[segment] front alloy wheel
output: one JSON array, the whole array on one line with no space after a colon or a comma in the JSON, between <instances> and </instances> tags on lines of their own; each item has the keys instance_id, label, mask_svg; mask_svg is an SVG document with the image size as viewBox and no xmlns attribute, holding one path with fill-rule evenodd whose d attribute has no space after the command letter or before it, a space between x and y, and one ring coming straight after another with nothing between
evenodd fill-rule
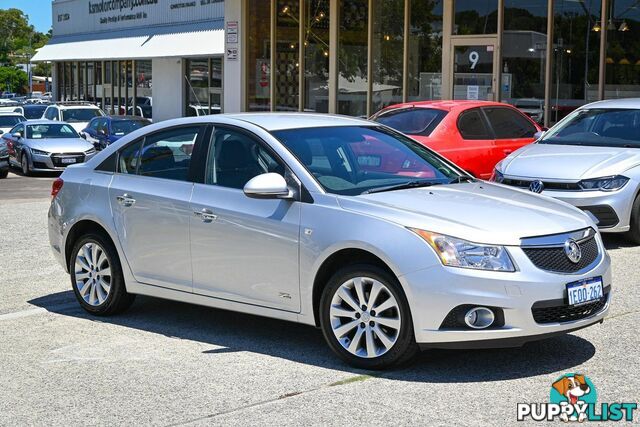
<instances>
[{"instance_id":1,"label":"front alloy wheel","mask_svg":"<svg viewBox=\"0 0 640 427\"><path fill-rule=\"evenodd\" d=\"M27 153L23 153L21 157L21 166L22 172L24 176L29 176L31 172L29 165L28 158L26 154Z\"/></svg>"},{"instance_id":2,"label":"front alloy wheel","mask_svg":"<svg viewBox=\"0 0 640 427\"><path fill-rule=\"evenodd\" d=\"M385 271L375 266L361 265L344 269L335 274L324 290L321 301L320 320L324 335L330 346L339 356L353 366L368 369L381 369L389 366L402 364L412 358L418 351L414 336L412 322L406 298L397 280Z\"/></svg>"}]
</instances>

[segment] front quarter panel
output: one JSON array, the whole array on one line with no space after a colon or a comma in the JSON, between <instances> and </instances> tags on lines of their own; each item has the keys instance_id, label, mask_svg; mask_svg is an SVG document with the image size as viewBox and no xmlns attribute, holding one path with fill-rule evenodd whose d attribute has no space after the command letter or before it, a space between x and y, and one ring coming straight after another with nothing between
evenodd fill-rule
<instances>
[{"instance_id":1,"label":"front quarter panel","mask_svg":"<svg viewBox=\"0 0 640 427\"><path fill-rule=\"evenodd\" d=\"M313 291L315 278L324 262L335 253L344 249L359 249L369 252L382 260L398 278L412 272L441 265L435 254L421 238L403 226L380 218L342 209L335 196L323 194L314 194L314 204L302 204L301 217L300 258L301 307L300 320L305 323L314 324ZM413 290L402 285L413 312L412 301ZM325 286L322 282L319 286Z\"/></svg>"}]
</instances>

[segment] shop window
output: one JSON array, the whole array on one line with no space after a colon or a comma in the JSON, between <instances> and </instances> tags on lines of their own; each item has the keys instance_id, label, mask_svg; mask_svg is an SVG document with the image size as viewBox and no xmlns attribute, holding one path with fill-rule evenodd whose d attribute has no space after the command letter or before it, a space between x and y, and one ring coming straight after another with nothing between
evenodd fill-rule
<instances>
[{"instance_id":1,"label":"shop window","mask_svg":"<svg viewBox=\"0 0 640 427\"><path fill-rule=\"evenodd\" d=\"M340 0L339 40L338 65L339 70L338 81L338 113L353 116L366 116L368 112L367 105L368 79L368 56L367 52L368 42L368 0Z\"/></svg>"},{"instance_id":2,"label":"shop window","mask_svg":"<svg viewBox=\"0 0 640 427\"><path fill-rule=\"evenodd\" d=\"M570 0L554 0L554 43L553 56L551 112L550 123L555 123L583 104L597 100L598 94L598 73L600 34L602 30L600 20L601 0L586 0L578 2Z\"/></svg>"},{"instance_id":3,"label":"shop window","mask_svg":"<svg viewBox=\"0 0 640 427\"><path fill-rule=\"evenodd\" d=\"M372 75L373 80L372 91L372 113L392 104L402 102L403 80L404 24L404 0L373 1L373 16Z\"/></svg>"},{"instance_id":4,"label":"shop window","mask_svg":"<svg viewBox=\"0 0 640 427\"><path fill-rule=\"evenodd\" d=\"M330 37L329 32L330 17L328 0L305 0L305 17L304 22L306 27L304 40L305 62L304 78L305 82L304 110L324 113L328 112L329 50Z\"/></svg>"},{"instance_id":5,"label":"shop window","mask_svg":"<svg viewBox=\"0 0 640 427\"><path fill-rule=\"evenodd\" d=\"M497 33L497 22L498 0L454 0L454 22L453 33L457 35L488 34L493 34Z\"/></svg>"},{"instance_id":6,"label":"shop window","mask_svg":"<svg viewBox=\"0 0 640 427\"><path fill-rule=\"evenodd\" d=\"M611 8L609 12L609 18L606 26L602 26L602 31L607 31L606 74L605 99L616 98L640 97L640 3L636 0L618 0L610 2Z\"/></svg>"},{"instance_id":7,"label":"shop window","mask_svg":"<svg viewBox=\"0 0 640 427\"><path fill-rule=\"evenodd\" d=\"M410 19L408 49L408 76L407 97L409 101L420 100L437 100L442 98L442 51L443 37L442 33L443 17L443 0L430 1L418 0L411 0L409 4L410 10Z\"/></svg>"},{"instance_id":8,"label":"shop window","mask_svg":"<svg viewBox=\"0 0 640 427\"><path fill-rule=\"evenodd\" d=\"M251 1L247 2L247 40L247 65L248 69L247 84L247 109L250 111L269 111L271 103L270 96L270 21L270 1Z\"/></svg>"},{"instance_id":9,"label":"shop window","mask_svg":"<svg viewBox=\"0 0 640 427\"><path fill-rule=\"evenodd\" d=\"M222 57L210 58L192 59L186 60L187 79L185 112L186 116L199 116L213 114L219 114L222 110L222 91L221 87L222 83ZM210 85L217 84L216 88Z\"/></svg>"},{"instance_id":10,"label":"shop window","mask_svg":"<svg viewBox=\"0 0 640 427\"><path fill-rule=\"evenodd\" d=\"M276 0L276 57L274 62L275 82L275 109L282 111L297 111L299 103L299 29L300 16L299 0Z\"/></svg>"},{"instance_id":11,"label":"shop window","mask_svg":"<svg viewBox=\"0 0 640 427\"><path fill-rule=\"evenodd\" d=\"M503 34L502 51L502 81L500 87L501 99L523 109L539 122L543 122L543 113L540 108L544 103L544 95L547 37L546 33L547 19L547 0L529 0L525 5L519 0L505 0L504 21L505 30Z\"/></svg>"}]
</instances>

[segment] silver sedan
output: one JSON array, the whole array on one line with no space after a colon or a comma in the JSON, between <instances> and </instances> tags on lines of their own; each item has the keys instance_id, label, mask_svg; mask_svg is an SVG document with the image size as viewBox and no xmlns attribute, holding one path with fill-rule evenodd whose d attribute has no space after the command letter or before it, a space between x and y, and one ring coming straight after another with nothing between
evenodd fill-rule
<instances>
[{"instance_id":1,"label":"silver sedan","mask_svg":"<svg viewBox=\"0 0 640 427\"><path fill-rule=\"evenodd\" d=\"M67 123L45 120L20 122L8 132L1 136L8 148L10 164L21 168L24 175L29 175L34 172L61 170L72 164L81 163L91 159L96 152L93 145L80 137L73 127Z\"/></svg>"},{"instance_id":2,"label":"silver sedan","mask_svg":"<svg viewBox=\"0 0 640 427\"><path fill-rule=\"evenodd\" d=\"M47 217L52 251L71 276L71 285L82 308L96 315L118 314L129 307L137 293L320 326L330 347L347 362L357 367L375 369L405 363L422 348L467 348L513 346L582 328L603 321L611 296L610 260L592 219L578 209L549 198L477 180L423 146L393 130L369 121L336 116L305 114L237 114L180 119L149 125L122 138L85 164L69 167L52 186L53 200Z\"/></svg>"},{"instance_id":3,"label":"silver sedan","mask_svg":"<svg viewBox=\"0 0 640 427\"><path fill-rule=\"evenodd\" d=\"M501 183L522 188L564 201L580 208L592 217L602 232L623 233L636 244L640 244L640 99L622 99L596 102L585 106L577 110L556 125L534 144L526 146L511 154L496 166L493 179Z\"/></svg>"}]
</instances>

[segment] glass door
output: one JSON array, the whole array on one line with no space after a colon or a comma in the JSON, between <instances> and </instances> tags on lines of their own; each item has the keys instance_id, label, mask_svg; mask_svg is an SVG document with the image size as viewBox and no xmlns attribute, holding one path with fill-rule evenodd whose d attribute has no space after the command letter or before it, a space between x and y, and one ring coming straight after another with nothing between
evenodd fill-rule
<instances>
[{"instance_id":1,"label":"glass door","mask_svg":"<svg viewBox=\"0 0 640 427\"><path fill-rule=\"evenodd\" d=\"M453 99L460 100L470 100L493 101L497 100L497 53L495 38L465 38L452 40L452 45Z\"/></svg>"}]
</instances>

